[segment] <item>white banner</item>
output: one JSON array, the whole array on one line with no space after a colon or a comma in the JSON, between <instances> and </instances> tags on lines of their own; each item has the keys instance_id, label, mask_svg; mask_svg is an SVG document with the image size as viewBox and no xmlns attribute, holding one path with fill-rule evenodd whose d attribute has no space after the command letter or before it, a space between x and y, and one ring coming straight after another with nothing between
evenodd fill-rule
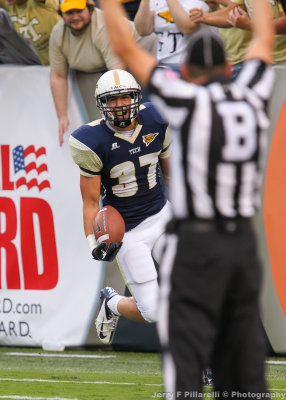
<instances>
[{"instance_id":1,"label":"white banner","mask_svg":"<svg viewBox=\"0 0 286 400\"><path fill-rule=\"evenodd\" d=\"M103 266L91 259L83 230L82 215L82 204L79 187L79 170L71 158L67 143L68 133L64 145L60 148L58 140L58 123L49 84L49 67L27 66L0 66L0 75L0 212L0 345L44 346L46 348L60 349L68 345L80 345L84 343L93 318L103 277ZM84 122L80 110L80 103L73 88L69 96L70 133Z\"/></svg>"}]
</instances>

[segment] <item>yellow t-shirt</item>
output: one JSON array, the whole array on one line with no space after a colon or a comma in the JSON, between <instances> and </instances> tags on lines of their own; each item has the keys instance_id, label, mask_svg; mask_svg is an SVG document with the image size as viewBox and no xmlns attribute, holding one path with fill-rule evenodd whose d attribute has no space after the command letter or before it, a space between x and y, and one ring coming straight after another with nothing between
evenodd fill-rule
<instances>
[{"instance_id":1,"label":"yellow t-shirt","mask_svg":"<svg viewBox=\"0 0 286 400\"><path fill-rule=\"evenodd\" d=\"M34 0L27 0L27 2L21 5L9 5L7 0L0 0L0 8L3 8L7 10L17 32L23 37L27 39L35 49L40 58L43 65L49 65L49 39L52 28L61 18L57 12L58 4L58 0L46 0L45 3L40 3Z\"/></svg>"},{"instance_id":2,"label":"yellow t-shirt","mask_svg":"<svg viewBox=\"0 0 286 400\"><path fill-rule=\"evenodd\" d=\"M233 64L237 64L243 62L245 53L248 46L252 37L252 32L234 27L230 28L219 28L219 34L223 41L225 46L225 49L228 61ZM220 9L224 9L226 6L220 5Z\"/></svg>"},{"instance_id":3,"label":"yellow t-shirt","mask_svg":"<svg viewBox=\"0 0 286 400\"><path fill-rule=\"evenodd\" d=\"M252 33L246 30L233 27L233 28L219 28L219 34L223 41L224 41L226 54L227 54L227 60L233 64L237 64L242 62L244 60L244 56L247 48L252 37Z\"/></svg>"},{"instance_id":4,"label":"yellow t-shirt","mask_svg":"<svg viewBox=\"0 0 286 400\"><path fill-rule=\"evenodd\" d=\"M273 52L273 60L275 64L282 64L286 63L286 35L275 35L275 46ZM278 18L284 15L283 9L279 1L275 0L268 0L271 5L273 18ZM250 18L252 18L253 10L253 0L233 0L231 1L239 5L245 5Z\"/></svg>"}]
</instances>

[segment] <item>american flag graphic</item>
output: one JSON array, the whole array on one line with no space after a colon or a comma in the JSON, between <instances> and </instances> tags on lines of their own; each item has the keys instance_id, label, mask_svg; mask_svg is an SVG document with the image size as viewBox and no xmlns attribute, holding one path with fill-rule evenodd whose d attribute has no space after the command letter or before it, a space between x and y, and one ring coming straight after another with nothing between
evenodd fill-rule
<instances>
[{"instance_id":1,"label":"american flag graphic","mask_svg":"<svg viewBox=\"0 0 286 400\"><path fill-rule=\"evenodd\" d=\"M28 190L34 187L38 187L39 191L41 191L46 188L51 188L48 176L48 168L46 162L46 151L45 147L40 147L37 151L33 145L31 145L25 148L21 145L17 145L13 150L13 158L16 189L24 185L27 186Z\"/></svg>"}]
</instances>

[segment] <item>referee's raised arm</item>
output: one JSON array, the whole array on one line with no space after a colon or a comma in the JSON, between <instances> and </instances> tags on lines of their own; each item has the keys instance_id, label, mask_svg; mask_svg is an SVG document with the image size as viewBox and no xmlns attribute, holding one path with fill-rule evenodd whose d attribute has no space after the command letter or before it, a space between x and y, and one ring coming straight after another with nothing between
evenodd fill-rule
<instances>
[{"instance_id":1,"label":"referee's raised arm","mask_svg":"<svg viewBox=\"0 0 286 400\"><path fill-rule=\"evenodd\" d=\"M156 58L136 44L126 20L126 15L121 3L117 0L99 0L100 7L104 12L104 17L111 42L114 51L124 62L133 75L139 80L142 85L147 86L153 69L157 64Z\"/></svg>"},{"instance_id":2,"label":"referee's raised arm","mask_svg":"<svg viewBox=\"0 0 286 400\"><path fill-rule=\"evenodd\" d=\"M271 7L270 3L266 0L254 0L253 23L252 22L253 32L253 38L250 44L245 56L245 60L255 59L259 59L269 64L273 63L272 62L272 52L275 40L274 35L274 24L272 15L271 11Z\"/></svg>"}]
</instances>

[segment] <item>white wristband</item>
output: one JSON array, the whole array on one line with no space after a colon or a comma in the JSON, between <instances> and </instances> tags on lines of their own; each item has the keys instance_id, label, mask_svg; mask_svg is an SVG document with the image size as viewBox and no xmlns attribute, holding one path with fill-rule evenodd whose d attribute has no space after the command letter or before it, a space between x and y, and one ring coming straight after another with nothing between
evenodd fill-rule
<instances>
[{"instance_id":1,"label":"white wristband","mask_svg":"<svg viewBox=\"0 0 286 400\"><path fill-rule=\"evenodd\" d=\"M97 242L95 238L94 234L91 234L86 237L91 254L92 252L97 246Z\"/></svg>"}]
</instances>

